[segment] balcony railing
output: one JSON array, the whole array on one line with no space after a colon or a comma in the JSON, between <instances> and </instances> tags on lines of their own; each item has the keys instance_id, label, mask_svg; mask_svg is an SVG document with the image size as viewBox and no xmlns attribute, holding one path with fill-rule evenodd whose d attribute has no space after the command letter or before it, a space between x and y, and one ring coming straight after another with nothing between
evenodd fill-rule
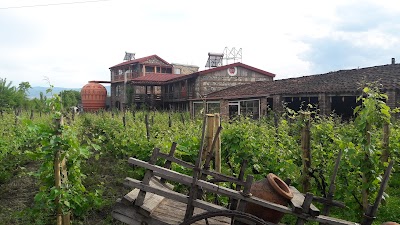
<instances>
[{"instance_id":1,"label":"balcony railing","mask_svg":"<svg viewBox=\"0 0 400 225\"><path fill-rule=\"evenodd\" d=\"M188 98L192 98L192 96L190 93L189 95L185 92L186 93L180 92L176 92L172 93L167 93L162 95L160 94L153 94L155 95L149 94L135 94L134 97L134 101L138 102L155 101L173 102L174 101L184 101L190 99Z\"/></svg>"},{"instance_id":2,"label":"balcony railing","mask_svg":"<svg viewBox=\"0 0 400 225\"><path fill-rule=\"evenodd\" d=\"M113 75L112 78L112 82L123 82L125 79L125 74L120 74L122 75ZM138 72L134 72L132 73L126 73L126 77L128 81L139 76L139 73Z\"/></svg>"}]
</instances>

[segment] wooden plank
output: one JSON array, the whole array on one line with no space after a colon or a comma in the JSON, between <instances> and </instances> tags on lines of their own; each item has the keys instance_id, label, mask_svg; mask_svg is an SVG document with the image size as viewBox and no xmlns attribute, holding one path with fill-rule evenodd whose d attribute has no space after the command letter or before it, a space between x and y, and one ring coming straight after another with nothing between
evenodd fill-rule
<instances>
[{"instance_id":1,"label":"wooden plank","mask_svg":"<svg viewBox=\"0 0 400 225\"><path fill-rule=\"evenodd\" d=\"M177 164L185 167L186 168L193 169L194 167L194 165L185 161L184 161L180 159L178 159L172 156L170 156L164 153L160 152L158 156L161 158L162 158L169 161L173 162Z\"/></svg>"},{"instance_id":2,"label":"wooden plank","mask_svg":"<svg viewBox=\"0 0 400 225\"><path fill-rule=\"evenodd\" d=\"M138 188L147 192L151 192L165 197L171 199L187 204L188 200L188 196L174 191L157 187L152 187L148 185L146 185L137 180L130 178L126 178L124 182L124 185L131 187ZM193 206L209 211L224 210L227 208L220 206L197 199L193 202Z\"/></svg>"},{"instance_id":3,"label":"wooden plank","mask_svg":"<svg viewBox=\"0 0 400 225\"><path fill-rule=\"evenodd\" d=\"M141 225L145 224L152 225L170 225L170 224L163 222L165 221L155 219L151 217L146 217L142 215L139 214L133 206L129 207L121 203L117 202L113 209L112 213L112 217L118 220L127 224L134 225Z\"/></svg>"},{"instance_id":4,"label":"wooden plank","mask_svg":"<svg viewBox=\"0 0 400 225\"><path fill-rule=\"evenodd\" d=\"M143 215L146 216L150 216L153 211L164 199L164 197L153 193L146 193L143 205L141 205L138 211ZM139 189L135 189L130 192L124 196L121 202L127 205L132 205L136 199L138 195L140 190ZM155 186L161 188L166 188L157 178L153 177L150 180L149 185L155 187Z\"/></svg>"},{"instance_id":5,"label":"wooden plank","mask_svg":"<svg viewBox=\"0 0 400 225\"><path fill-rule=\"evenodd\" d=\"M289 202L289 204L292 208L294 212L299 213L303 213L303 208L302 206L304 202L305 198L303 194L298 191L295 187L291 186L290 187L294 195L293 199ZM320 210L312 204L310 205L310 209L308 213L309 214L312 216L316 216L320 215Z\"/></svg>"},{"instance_id":6,"label":"wooden plank","mask_svg":"<svg viewBox=\"0 0 400 225\"><path fill-rule=\"evenodd\" d=\"M140 190L138 195L135 201L135 205L140 207L141 205L142 207L145 197L146 193L142 190ZM160 149L158 148L154 148L150 159L149 162L149 164L155 164L157 160L157 156L160 151ZM147 170L144 177L142 181L145 184L149 184L150 180L153 176L153 172L151 169L147 169Z\"/></svg>"}]
</instances>

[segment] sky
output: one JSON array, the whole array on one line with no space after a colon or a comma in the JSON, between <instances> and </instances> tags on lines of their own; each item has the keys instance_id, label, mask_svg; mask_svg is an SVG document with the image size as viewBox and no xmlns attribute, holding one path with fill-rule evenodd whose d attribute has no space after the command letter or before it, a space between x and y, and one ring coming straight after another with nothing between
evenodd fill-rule
<instances>
[{"instance_id":1,"label":"sky","mask_svg":"<svg viewBox=\"0 0 400 225\"><path fill-rule=\"evenodd\" d=\"M324 73L333 71L382 65L391 63L391 58L396 58L400 61L400 3L395 0L337 0L333 1L315 0L283 0L275 1L265 0L228 0L203 0L199 1L181 0L149 0L143 1L121 0L0 0L0 77L15 85L27 81L33 86L50 86L73 88L80 88L91 80L110 80L110 67L122 62L125 52L134 52L138 58L155 54L170 63L197 65L204 71L209 52L222 53L225 47L238 49L242 48L242 63L276 74L275 79L282 79Z\"/></svg>"}]
</instances>

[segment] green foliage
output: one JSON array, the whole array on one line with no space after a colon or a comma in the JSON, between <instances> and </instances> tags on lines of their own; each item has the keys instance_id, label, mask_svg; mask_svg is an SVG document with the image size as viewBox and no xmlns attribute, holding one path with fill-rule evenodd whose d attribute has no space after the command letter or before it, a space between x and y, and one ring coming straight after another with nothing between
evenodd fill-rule
<instances>
[{"instance_id":1,"label":"green foliage","mask_svg":"<svg viewBox=\"0 0 400 225\"><path fill-rule=\"evenodd\" d=\"M22 165L28 156L42 165L36 175L39 181L40 189L35 199L37 209L34 213L35 222L51 223L57 206L54 199L58 197L64 212L72 210L75 215L75 221L90 216L90 208L104 207L106 211L113 205L116 199L126 193L121 184L126 176L141 179L145 171L140 168L130 168L126 162L129 156L144 160L148 160L154 147L159 147L162 152L168 152L172 142L177 142L176 157L194 164L200 145L202 120L189 120L189 114L141 111L131 112L99 112L95 114L84 113L76 117L74 122L63 126L59 129L54 125L54 119L61 118L63 106L59 95L50 99L42 98L40 102L43 112L50 112L46 116L32 120L27 119L27 114L21 113L16 122L14 114L4 113L0 120L0 183L12 179L15 165ZM348 206L345 210L333 209L333 216L347 220L359 222L361 213L360 207L362 189L368 187L371 193L370 200L375 197L376 189L380 185L379 176L383 171L384 165L378 162L382 146L382 124L387 122L387 109L383 103L386 97L370 92L359 100L365 102L357 110L357 120L353 122L342 122L340 118L319 116L306 110L299 113L289 110L282 116L263 118L257 121L245 118L239 118L234 121L222 121L222 170L224 174L237 175L243 158L248 160L248 168L245 175L253 174L257 180L272 172L284 179L290 178L293 185L299 188L302 168L300 132L306 118L310 120L312 192L318 196L326 196L335 161L340 150L343 154L336 183L335 200L343 201ZM55 188L54 182L53 163L54 155L59 149L67 160L68 182L60 188ZM389 148L393 159L398 160L399 153L400 123L392 118ZM367 149L370 154L372 177L369 184L363 186L361 174L365 171L365 153ZM392 219L400 213L395 207L389 208L385 206L378 218L381 223L387 218ZM399 186L395 180L391 180L387 205L397 204L399 193L391 188ZM191 175L191 171L173 163L172 169L178 172ZM145 115L149 118L150 137L147 139ZM365 128L369 122L369 146L366 138ZM178 186L177 190L188 191L184 186ZM367 96L375 96L373 101ZM169 126L169 116L173 124ZM121 194L115 189L122 189ZM369 86L368 91L375 90ZM108 163L110 167L102 168Z\"/></svg>"},{"instance_id":2,"label":"green foliage","mask_svg":"<svg viewBox=\"0 0 400 225\"><path fill-rule=\"evenodd\" d=\"M81 96L79 91L71 90L65 90L61 92L59 94L62 100L62 104L64 108L68 109L70 107L77 106L79 101L81 100Z\"/></svg>"},{"instance_id":3,"label":"green foliage","mask_svg":"<svg viewBox=\"0 0 400 225\"><path fill-rule=\"evenodd\" d=\"M28 89L32 86L27 82L21 82L18 88L12 86L12 82L7 82L7 80L5 79L0 78L0 109L1 111L18 108L28 108L29 102L27 96Z\"/></svg>"},{"instance_id":4,"label":"green foliage","mask_svg":"<svg viewBox=\"0 0 400 225\"><path fill-rule=\"evenodd\" d=\"M90 209L97 206L94 203L98 202L98 192L88 192L83 184L83 180L87 177L81 172L82 162L90 157L91 152L88 147L80 143L74 126L66 125L62 123L62 117L61 113L62 107L61 97L57 95L53 95L53 97L46 100L46 110L51 114L52 123L38 124L31 124L28 127L31 132L32 136L36 137L36 142L39 143L35 151L25 151L33 160L42 161L42 165L35 174L38 178L40 182L39 192L35 195L35 208L37 213L47 213L50 215L55 214L59 208L64 214L71 211L77 216L81 216ZM56 185L55 166L61 161L66 160L67 179L63 178L60 186Z\"/></svg>"}]
</instances>

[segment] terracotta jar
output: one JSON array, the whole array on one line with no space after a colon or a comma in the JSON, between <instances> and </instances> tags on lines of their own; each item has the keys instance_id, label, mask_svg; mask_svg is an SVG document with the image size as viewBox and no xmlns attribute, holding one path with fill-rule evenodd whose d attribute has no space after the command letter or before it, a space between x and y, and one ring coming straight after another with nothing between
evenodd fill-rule
<instances>
[{"instance_id":1,"label":"terracotta jar","mask_svg":"<svg viewBox=\"0 0 400 225\"><path fill-rule=\"evenodd\" d=\"M87 112L94 112L100 109L105 109L106 105L107 90L104 86L98 83L91 81L89 83L84 86L81 90L81 99L84 111Z\"/></svg>"},{"instance_id":2,"label":"terracotta jar","mask_svg":"<svg viewBox=\"0 0 400 225\"><path fill-rule=\"evenodd\" d=\"M270 202L286 206L293 197L293 193L285 182L277 176L275 174L269 173L266 178L259 181L254 182L250 190L251 194L254 196ZM281 220L285 213L283 213L251 203L247 203L245 210L245 212L249 213L258 217L262 219L273 223L277 223Z\"/></svg>"},{"instance_id":3,"label":"terracotta jar","mask_svg":"<svg viewBox=\"0 0 400 225\"><path fill-rule=\"evenodd\" d=\"M393 222L385 222L380 225L400 225L399 223Z\"/></svg>"}]
</instances>

